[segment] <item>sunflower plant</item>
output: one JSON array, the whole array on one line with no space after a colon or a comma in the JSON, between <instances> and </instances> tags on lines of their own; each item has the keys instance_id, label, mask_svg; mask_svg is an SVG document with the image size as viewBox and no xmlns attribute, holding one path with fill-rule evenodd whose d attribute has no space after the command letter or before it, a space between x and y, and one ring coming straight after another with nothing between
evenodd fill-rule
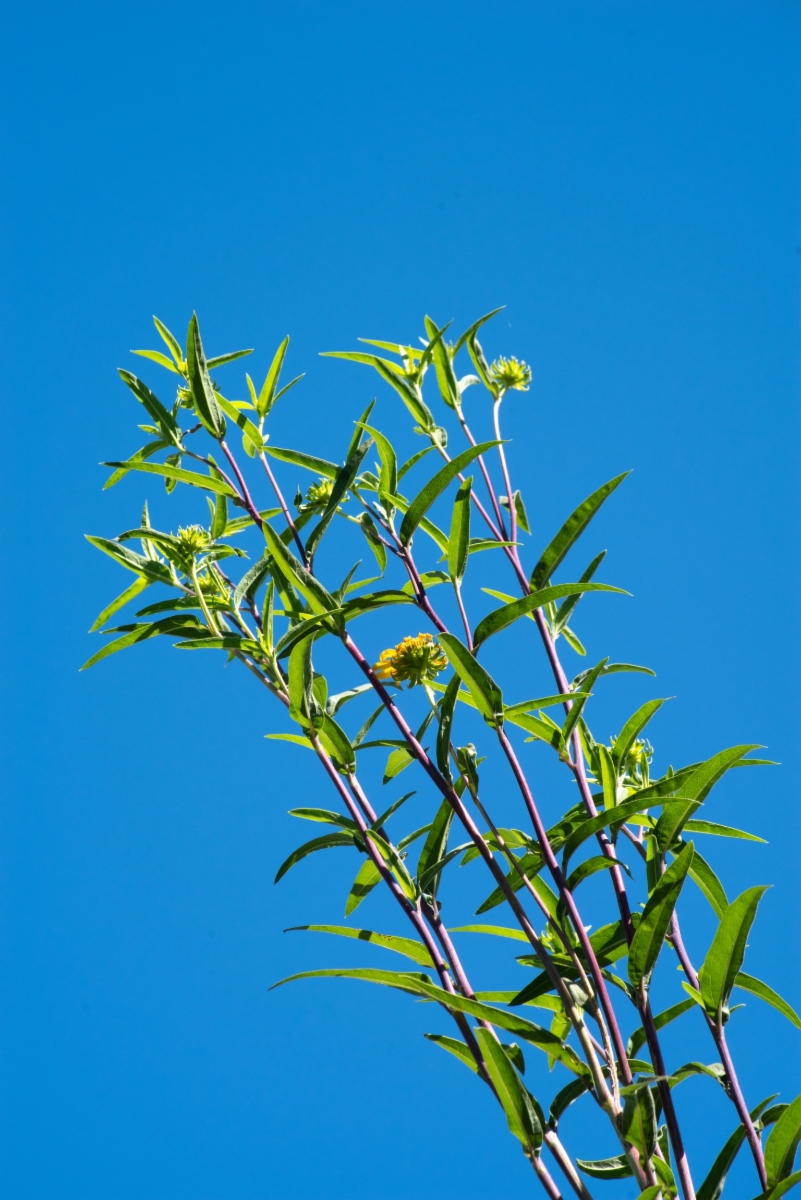
<instances>
[{"instance_id":1,"label":"sunflower plant","mask_svg":"<svg viewBox=\"0 0 801 1200\"><path fill-rule=\"evenodd\" d=\"M165 533L153 526L146 503L139 524L112 537L88 538L134 577L92 626L106 638L86 667L155 636L168 636L183 650L213 650L242 665L295 730L270 734L312 752L330 785L335 808L297 807L292 815L330 830L300 845L278 869L276 881L312 854L347 848L356 871L345 899L346 920L381 886L392 895L401 934L332 923L300 928L357 939L407 960L405 965L305 971L292 980L331 975L380 984L430 1002L448 1031L425 1035L487 1086L516 1142L551 1200L570 1190L583 1200L605 1181L630 1177L644 1200L716 1200L739 1151L751 1154L759 1194L775 1200L801 1180L794 1158L801 1135L801 1096L791 1101L745 1099L726 1034L742 991L775 1007L798 1029L801 1019L773 987L745 971L746 946L765 887L752 885L731 900L698 844L712 838L761 839L707 819L705 806L715 786L733 769L758 765L754 745L737 745L659 776L644 731L664 701L647 700L606 743L591 727L592 698L612 673L653 671L601 657L592 667L574 625L579 604L592 594L622 592L595 577L606 552L596 553L576 579L564 578L563 563L626 473L595 487L536 555L526 552L531 526L519 488L515 490L501 427L502 403L531 387L531 368L512 355L488 362L478 336L491 312L453 341L428 317L419 346L380 341L332 356L372 368L405 407L426 446L403 462L366 405L339 461L271 443L265 425L273 407L302 377L280 385L289 339L279 345L260 390L246 374L246 399L227 400L215 372L251 351L207 357L195 315L184 346L156 319L165 350L135 351L170 372L176 391L168 404L130 370L119 374L146 414L147 444L123 460L111 462L107 488L135 471L208 498L208 518ZM682 1130L680 1082L695 1075L732 1110L732 1136L690 1163ZM504 692L509 657L488 658L486 643L511 628L521 658L539 647L552 681L549 695L519 700ZM494 923L445 924L442 898L449 878L472 863L487 892L475 916L497 909ZM608 1119L608 1157L590 1160L564 1141L559 1122L573 1105L595 1106ZM505 988L480 992L471 983L468 934L501 939L513 950ZM389 751L381 787L415 770L425 823L403 834L398 828L412 791L387 806L375 796L368 763ZM682 895L695 886L712 908L717 926L702 963L691 961L681 930ZM573 805L548 824L532 776L540 754L551 754L572 785ZM676 1022L706 1030L714 1062L669 1062L661 1042L662 1030ZM354 541L376 563L373 579L322 575L320 546L338 528L336 562ZM465 587L479 552L491 555L510 592ZM613 919L599 925L585 905L585 881L597 875L607 880ZM483 761L509 776L501 798L481 779ZM670 1006L656 1012L650 999L657 970L670 994ZM371 627L397 631L380 652L365 652ZM468 422L467 408L486 415L490 436L477 441ZM314 662L324 656L339 674L336 692ZM299 471L310 473L290 504L285 476L295 485ZM140 605L132 621L115 625L120 609ZM143 593L153 586L159 598L142 606Z\"/></svg>"}]
</instances>

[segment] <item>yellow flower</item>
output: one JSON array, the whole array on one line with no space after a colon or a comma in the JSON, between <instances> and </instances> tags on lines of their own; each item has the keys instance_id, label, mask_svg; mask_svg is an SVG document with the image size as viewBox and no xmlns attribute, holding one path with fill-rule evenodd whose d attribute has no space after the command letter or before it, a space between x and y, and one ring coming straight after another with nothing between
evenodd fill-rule
<instances>
[{"instance_id":1,"label":"yellow flower","mask_svg":"<svg viewBox=\"0 0 801 1200\"><path fill-rule=\"evenodd\" d=\"M199 525L191 525L187 527L179 527L178 536L184 547L192 553L198 552L208 546L210 539L208 533Z\"/></svg>"},{"instance_id":2,"label":"yellow flower","mask_svg":"<svg viewBox=\"0 0 801 1200\"><path fill-rule=\"evenodd\" d=\"M322 478L317 482L312 484L307 491L304 507L312 509L325 508L331 497L333 486L333 481L328 478Z\"/></svg>"},{"instance_id":3,"label":"yellow flower","mask_svg":"<svg viewBox=\"0 0 801 1200\"><path fill-rule=\"evenodd\" d=\"M514 357L506 358L500 357L491 364L490 371L492 379L499 385L502 391L513 390L519 390L524 391L528 390L532 376L531 368L522 360L518 360Z\"/></svg>"},{"instance_id":4,"label":"yellow flower","mask_svg":"<svg viewBox=\"0 0 801 1200\"><path fill-rule=\"evenodd\" d=\"M421 633L416 637L408 636L394 647L384 650L374 668L375 672L382 681L400 683L407 681L412 686L432 681L447 665L447 657L429 633Z\"/></svg>"}]
</instances>

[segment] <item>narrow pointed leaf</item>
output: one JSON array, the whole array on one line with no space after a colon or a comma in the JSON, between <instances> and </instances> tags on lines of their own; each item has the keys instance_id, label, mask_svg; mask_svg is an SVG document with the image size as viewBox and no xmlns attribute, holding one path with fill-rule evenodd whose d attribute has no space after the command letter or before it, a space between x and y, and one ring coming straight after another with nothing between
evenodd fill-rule
<instances>
[{"instance_id":1,"label":"narrow pointed leaf","mask_svg":"<svg viewBox=\"0 0 801 1200\"><path fill-rule=\"evenodd\" d=\"M327 925L303 925L289 928L284 932L299 931L308 931L328 933L365 942L394 951L423 966L430 967L434 965L427 949L422 942L408 938L378 933L374 931L354 928L349 926Z\"/></svg>"},{"instance_id":2,"label":"narrow pointed leaf","mask_svg":"<svg viewBox=\"0 0 801 1200\"><path fill-rule=\"evenodd\" d=\"M722 918L701 970L701 992L705 1009L712 1020L718 1020L721 1007L727 1003L744 958L747 940L761 898L768 889L764 886L756 886L746 890L731 903Z\"/></svg>"},{"instance_id":3,"label":"narrow pointed leaf","mask_svg":"<svg viewBox=\"0 0 801 1200\"><path fill-rule=\"evenodd\" d=\"M570 516L543 553L532 573L531 580L532 589L536 590L542 587L553 574L605 501L627 476L631 472L624 472L593 492Z\"/></svg>"},{"instance_id":4,"label":"narrow pointed leaf","mask_svg":"<svg viewBox=\"0 0 801 1200\"><path fill-rule=\"evenodd\" d=\"M801 1095L788 1105L774 1126L765 1144L764 1156L769 1190L792 1174L797 1147L801 1138Z\"/></svg>"},{"instance_id":5,"label":"narrow pointed leaf","mask_svg":"<svg viewBox=\"0 0 801 1200\"><path fill-rule=\"evenodd\" d=\"M529 614L558 598L584 592L607 592L626 594L622 589L603 584L588 582L586 583L562 584L544 588L494 610L481 620L477 626L474 635L474 644L477 648L491 636L506 628L521 617Z\"/></svg>"},{"instance_id":6,"label":"narrow pointed leaf","mask_svg":"<svg viewBox=\"0 0 801 1200\"><path fill-rule=\"evenodd\" d=\"M652 891L643 913L629 951L628 962L628 977L633 986L637 987L649 978L658 958L679 895L693 858L694 848L692 843L688 843L681 851L675 860L665 871Z\"/></svg>"},{"instance_id":7,"label":"narrow pointed leaf","mask_svg":"<svg viewBox=\"0 0 801 1200\"><path fill-rule=\"evenodd\" d=\"M477 661L474 656L460 640L451 634L441 633L439 639L456 673L468 689L478 709L488 724L495 726L502 726L504 717L502 693L497 684Z\"/></svg>"},{"instance_id":8,"label":"narrow pointed leaf","mask_svg":"<svg viewBox=\"0 0 801 1200\"><path fill-rule=\"evenodd\" d=\"M801 1029L801 1018L789 1004L771 988L760 980L743 972L737 972L733 986L746 991L762 999L775 1008L787 1018L797 1028Z\"/></svg>"},{"instance_id":9,"label":"narrow pointed leaf","mask_svg":"<svg viewBox=\"0 0 801 1200\"><path fill-rule=\"evenodd\" d=\"M346 847L352 847L357 845L354 834L347 832L329 834L310 840L292 852L280 866L274 881L275 884L296 864L313 853L331 848Z\"/></svg>"},{"instance_id":10,"label":"narrow pointed leaf","mask_svg":"<svg viewBox=\"0 0 801 1200\"><path fill-rule=\"evenodd\" d=\"M451 460L430 480L410 505L403 519L399 536L403 545L407 545L421 521L435 501L462 470L480 454L499 444L496 440L470 447Z\"/></svg>"}]
</instances>

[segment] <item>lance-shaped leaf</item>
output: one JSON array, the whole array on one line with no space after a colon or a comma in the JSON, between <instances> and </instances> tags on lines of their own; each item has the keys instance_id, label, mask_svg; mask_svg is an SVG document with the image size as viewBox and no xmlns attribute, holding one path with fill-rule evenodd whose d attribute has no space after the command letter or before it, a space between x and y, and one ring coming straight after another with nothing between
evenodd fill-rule
<instances>
[{"instance_id":1,"label":"lance-shaped leaf","mask_svg":"<svg viewBox=\"0 0 801 1200\"><path fill-rule=\"evenodd\" d=\"M264 448L266 454L281 461L300 467L333 480L340 469L336 464L327 460L298 451L267 444Z\"/></svg>"},{"instance_id":2,"label":"lance-shaped leaf","mask_svg":"<svg viewBox=\"0 0 801 1200\"><path fill-rule=\"evenodd\" d=\"M407 545L431 506L459 473L480 454L501 443L494 441L488 441L469 448L458 455L437 472L410 504L402 522L399 536L403 545Z\"/></svg>"},{"instance_id":3,"label":"lance-shaped leaf","mask_svg":"<svg viewBox=\"0 0 801 1200\"><path fill-rule=\"evenodd\" d=\"M311 532L307 540L306 547L307 556L311 560L322 538L335 514L342 500L355 480L358 470L371 443L368 441L353 452L335 478L329 499L317 525Z\"/></svg>"},{"instance_id":4,"label":"lance-shaped leaf","mask_svg":"<svg viewBox=\"0 0 801 1200\"><path fill-rule=\"evenodd\" d=\"M727 1175L745 1139L745 1128L740 1123L728 1139L714 1161L706 1177L697 1191L697 1200L718 1200L723 1190ZM767 1107L776 1096L771 1096L760 1103L750 1113L752 1120L757 1122Z\"/></svg>"},{"instance_id":5,"label":"lance-shaped leaf","mask_svg":"<svg viewBox=\"0 0 801 1200\"><path fill-rule=\"evenodd\" d=\"M381 875L371 858L367 858L360 868L352 885L346 901L344 916L349 916L381 880Z\"/></svg>"},{"instance_id":6,"label":"lance-shaped leaf","mask_svg":"<svg viewBox=\"0 0 801 1200\"><path fill-rule=\"evenodd\" d=\"M259 586L269 573L270 567L270 558L266 554L252 565L239 582L234 591L232 598L232 606L237 610L246 596L253 599Z\"/></svg>"},{"instance_id":7,"label":"lance-shaped leaf","mask_svg":"<svg viewBox=\"0 0 801 1200\"><path fill-rule=\"evenodd\" d=\"M242 431L246 444L245 448L251 457L263 451L264 447L264 438L256 425L247 417L246 413L237 408L220 394L215 394L216 401L222 410L238 427Z\"/></svg>"},{"instance_id":8,"label":"lance-shaped leaf","mask_svg":"<svg viewBox=\"0 0 801 1200\"><path fill-rule=\"evenodd\" d=\"M497 1095L505 1114L510 1131L521 1143L527 1156L531 1157L538 1153L543 1137L542 1128L527 1092L506 1052L496 1039L492 1032L479 1026L475 1031L481 1054Z\"/></svg>"},{"instance_id":9,"label":"lance-shaped leaf","mask_svg":"<svg viewBox=\"0 0 801 1200\"><path fill-rule=\"evenodd\" d=\"M215 438L220 439L225 435L225 420L220 407L209 375L198 324L197 315L193 314L188 329L186 358L188 380L195 410L206 428Z\"/></svg>"},{"instance_id":10,"label":"lance-shaped leaf","mask_svg":"<svg viewBox=\"0 0 801 1200\"><path fill-rule=\"evenodd\" d=\"M531 586L534 591L540 589L552 575L605 501L630 472L624 472L593 492L570 516L545 550L531 575Z\"/></svg>"},{"instance_id":11,"label":"lance-shaped leaf","mask_svg":"<svg viewBox=\"0 0 801 1200\"><path fill-rule=\"evenodd\" d=\"M466 570L469 555L470 533L470 507L472 484L472 477L468 477L459 487L455 497L448 544L448 568L452 581L460 583Z\"/></svg>"},{"instance_id":12,"label":"lance-shaped leaf","mask_svg":"<svg viewBox=\"0 0 801 1200\"><path fill-rule=\"evenodd\" d=\"M432 347L432 356L440 392L443 399L448 407L458 410L461 406L461 396L457 379L454 371L452 359L443 341L443 334L447 326L440 330L427 315L424 320L426 331Z\"/></svg>"},{"instance_id":13,"label":"lance-shaped leaf","mask_svg":"<svg viewBox=\"0 0 801 1200\"><path fill-rule=\"evenodd\" d=\"M432 414L423 400L418 386L408 378L401 367L397 364L378 356L360 352L326 352L321 356L338 358L373 366L381 377L398 393L407 408L423 431L432 431L436 425Z\"/></svg>"},{"instance_id":14,"label":"lance-shaped leaf","mask_svg":"<svg viewBox=\"0 0 801 1200\"><path fill-rule=\"evenodd\" d=\"M638 736L665 701L664 699L655 699L645 703L630 717L615 740L611 754L617 770L621 769L629 752Z\"/></svg>"},{"instance_id":15,"label":"lance-shaped leaf","mask_svg":"<svg viewBox=\"0 0 801 1200\"><path fill-rule=\"evenodd\" d=\"M185 364L181 348L177 340L174 336L160 320L154 314L153 319L155 327L170 351L176 364L183 373Z\"/></svg>"},{"instance_id":16,"label":"lance-shaped leaf","mask_svg":"<svg viewBox=\"0 0 801 1200\"><path fill-rule=\"evenodd\" d=\"M676 1004L653 1017L654 1025L658 1031L682 1015L695 1007L695 1000L687 999ZM638 1027L629 1037L627 1045L627 1056L630 1058L635 1057L646 1041L646 1035L643 1027Z\"/></svg>"},{"instance_id":17,"label":"lance-shaped leaf","mask_svg":"<svg viewBox=\"0 0 801 1200\"><path fill-rule=\"evenodd\" d=\"M731 903L722 918L699 974L701 981L701 994L706 1012L713 1021L719 1022L722 1008L727 1005L730 994L743 963L748 936L755 917L760 900L768 888L764 886L756 886L746 890Z\"/></svg>"},{"instance_id":18,"label":"lance-shaped leaf","mask_svg":"<svg viewBox=\"0 0 801 1200\"><path fill-rule=\"evenodd\" d=\"M280 344L275 354L262 387L254 403L260 417L264 418L270 411L275 401L279 378L290 339L288 335Z\"/></svg>"},{"instance_id":19,"label":"lance-shaped leaf","mask_svg":"<svg viewBox=\"0 0 801 1200\"><path fill-rule=\"evenodd\" d=\"M784 1111L774 1126L765 1145L764 1157L769 1190L773 1188L791 1175L798 1146L801 1139L801 1094Z\"/></svg>"},{"instance_id":20,"label":"lance-shaped leaf","mask_svg":"<svg viewBox=\"0 0 801 1200\"><path fill-rule=\"evenodd\" d=\"M448 800L443 800L432 823L418 860L417 875L421 889L435 897L439 885L441 870L424 883L423 880L432 865L443 859L447 851L447 844L454 811Z\"/></svg>"},{"instance_id":21,"label":"lance-shaped leaf","mask_svg":"<svg viewBox=\"0 0 801 1200\"><path fill-rule=\"evenodd\" d=\"M454 712L461 681L459 674L454 674L446 689L439 706L439 720L436 746L437 762L439 769L446 779L451 779L450 758L451 733L453 724Z\"/></svg>"},{"instance_id":22,"label":"lance-shaped leaf","mask_svg":"<svg viewBox=\"0 0 801 1200\"><path fill-rule=\"evenodd\" d=\"M175 419L154 394L143 382L130 372L119 368L119 375L141 403L157 426L165 441L181 448L182 442L182 432Z\"/></svg>"},{"instance_id":23,"label":"lance-shaped leaf","mask_svg":"<svg viewBox=\"0 0 801 1200\"><path fill-rule=\"evenodd\" d=\"M552 631L555 637L565 628L573 612L581 599L581 595L577 594L565 599L558 607L555 619L552 623ZM590 581L606 555L605 549L594 558L580 578L581 583Z\"/></svg>"},{"instance_id":24,"label":"lance-shaped leaf","mask_svg":"<svg viewBox=\"0 0 801 1200\"><path fill-rule=\"evenodd\" d=\"M750 993L762 999L771 1005L786 1017L792 1024L801 1030L801 1018L789 1004L771 988L762 981L743 972L739 972L735 978L734 986Z\"/></svg>"},{"instance_id":25,"label":"lance-shaped leaf","mask_svg":"<svg viewBox=\"0 0 801 1200\"><path fill-rule=\"evenodd\" d=\"M288 678L289 702L289 716L305 728L312 723L314 717L319 716L319 706L314 696L312 687L313 675L311 655L312 651L312 640L305 639L294 647L289 657Z\"/></svg>"},{"instance_id":26,"label":"lance-shaped leaf","mask_svg":"<svg viewBox=\"0 0 801 1200\"><path fill-rule=\"evenodd\" d=\"M685 831L750 841L766 844L766 840L756 835L729 826L703 820L690 819L684 825Z\"/></svg>"},{"instance_id":27,"label":"lance-shaped leaf","mask_svg":"<svg viewBox=\"0 0 801 1200\"><path fill-rule=\"evenodd\" d=\"M128 472L132 470L156 475L215 493L235 497L236 493L222 479L186 470L167 463L161 464L132 459L125 461L115 461L105 462L101 465Z\"/></svg>"},{"instance_id":28,"label":"lance-shaped leaf","mask_svg":"<svg viewBox=\"0 0 801 1200\"><path fill-rule=\"evenodd\" d=\"M702 857L696 849L689 872L690 876L708 900L717 917L721 918L726 910L729 902L722 884L711 867Z\"/></svg>"},{"instance_id":29,"label":"lance-shaped leaf","mask_svg":"<svg viewBox=\"0 0 801 1200\"><path fill-rule=\"evenodd\" d=\"M168 617L152 623L143 623L106 631L113 632L123 629L122 636L106 644L83 664L80 670L88 669L103 659L133 645L159 635L176 636L196 634L207 629L189 613L183 616Z\"/></svg>"},{"instance_id":30,"label":"lance-shaped leaf","mask_svg":"<svg viewBox=\"0 0 801 1200\"><path fill-rule=\"evenodd\" d=\"M557 1093L551 1103L549 1111L548 1128L556 1131L560 1118L571 1105L589 1090L591 1082L588 1078L573 1080Z\"/></svg>"},{"instance_id":31,"label":"lance-shaped leaf","mask_svg":"<svg viewBox=\"0 0 801 1200\"><path fill-rule=\"evenodd\" d=\"M329 714L323 712L315 721L318 736L324 748L332 759L340 772L347 775L353 772L356 766L355 751L345 732Z\"/></svg>"},{"instance_id":32,"label":"lance-shaped leaf","mask_svg":"<svg viewBox=\"0 0 801 1200\"><path fill-rule=\"evenodd\" d=\"M694 848L692 843L688 843L662 875L653 890L646 905L630 948L628 959L628 977L633 986L638 987L649 979L658 958L679 895L693 858Z\"/></svg>"},{"instance_id":33,"label":"lance-shaped leaf","mask_svg":"<svg viewBox=\"0 0 801 1200\"><path fill-rule=\"evenodd\" d=\"M544 588L492 611L478 623L474 635L474 643L477 648L491 636L506 628L521 617L532 613L537 609L554 600L565 596L592 591L628 594L622 589L603 584L588 582L586 583L562 584Z\"/></svg>"},{"instance_id":34,"label":"lance-shaped leaf","mask_svg":"<svg viewBox=\"0 0 801 1200\"><path fill-rule=\"evenodd\" d=\"M286 546L281 538L267 521L263 523L263 531L269 549L280 572L301 594L308 603L314 614L319 615L330 614L337 606L333 598L318 581L299 561Z\"/></svg>"},{"instance_id":35,"label":"lance-shaped leaf","mask_svg":"<svg viewBox=\"0 0 801 1200\"><path fill-rule=\"evenodd\" d=\"M625 1098L624 1107L621 1119L621 1131L625 1140L636 1148L642 1157L649 1158L653 1155L656 1145L657 1123L653 1096L649 1086L645 1085L632 1089Z\"/></svg>"},{"instance_id":36,"label":"lance-shaped leaf","mask_svg":"<svg viewBox=\"0 0 801 1200\"><path fill-rule=\"evenodd\" d=\"M402 955L423 966L430 967L434 965L430 954L424 944L418 940L392 935L378 933L374 931L354 928L349 926L327 925L302 925L288 928L285 932L300 931L321 932L359 940L391 950Z\"/></svg>"},{"instance_id":37,"label":"lance-shaped leaf","mask_svg":"<svg viewBox=\"0 0 801 1200\"><path fill-rule=\"evenodd\" d=\"M739 764L747 753L756 748L754 744L733 747L719 753L689 770L682 779L674 800L665 805L662 815L657 823L655 834L660 849L664 851L679 837L686 823L722 776L730 769Z\"/></svg>"},{"instance_id":38,"label":"lance-shaped leaf","mask_svg":"<svg viewBox=\"0 0 801 1200\"><path fill-rule=\"evenodd\" d=\"M443 633L438 635L439 639L456 673L468 689L479 711L489 725L499 727L503 724L504 714L502 693L497 684L478 662L474 656L461 641L452 634Z\"/></svg>"},{"instance_id":39,"label":"lance-shaped leaf","mask_svg":"<svg viewBox=\"0 0 801 1200\"><path fill-rule=\"evenodd\" d=\"M313 853L331 848L346 847L357 847L363 850L363 845L354 834L347 832L329 834L310 840L292 852L280 866L274 881L276 883L295 865L303 859Z\"/></svg>"},{"instance_id":40,"label":"lance-shaped leaf","mask_svg":"<svg viewBox=\"0 0 801 1200\"><path fill-rule=\"evenodd\" d=\"M585 819L565 840L563 854L563 870L572 855L584 841L600 832L613 820L617 823L625 821L641 812L664 804L664 794L660 794L660 788L656 785L638 792L629 799L618 804L612 812L603 812L594 817Z\"/></svg>"},{"instance_id":41,"label":"lance-shaped leaf","mask_svg":"<svg viewBox=\"0 0 801 1200\"><path fill-rule=\"evenodd\" d=\"M478 1068L475 1059L467 1045L460 1040L445 1035L424 1033L425 1038L451 1054L477 1074Z\"/></svg>"},{"instance_id":42,"label":"lance-shaped leaf","mask_svg":"<svg viewBox=\"0 0 801 1200\"><path fill-rule=\"evenodd\" d=\"M606 1159L596 1160L583 1160L576 1158L576 1164L582 1172L592 1177L602 1179L617 1179L626 1178L632 1175L632 1171L625 1154Z\"/></svg>"},{"instance_id":43,"label":"lance-shaped leaf","mask_svg":"<svg viewBox=\"0 0 801 1200\"><path fill-rule=\"evenodd\" d=\"M359 519L363 533L375 557L379 570L383 575L387 565L387 550L381 538L375 523L369 513L363 512Z\"/></svg>"},{"instance_id":44,"label":"lance-shaped leaf","mask_svg":"<svg viewBox=\"0 0 801 1200\"><path fill-rule=\"evenodd\" d=\"M601 674L608 659L604 658L589 673L583 683L582 692L573 697L568 697L571 704L570 710L566 716L562 728L559 746L561 751L567 750L576 728L580 720L586 703L598 678Z\"/></svg>"},{"instance_id":45,"label":"lance-shaped leaf","mask_svg":"<svg viewBox=\"0 0 801 1200\"><path fill-rule=\"evenodd\" d=\"M398 478L397 457L394 449L388 438L383 433L361 421L360 426L375 439L381 461L379 480L379 494L385 493L394 494L397 490Z\"/></svg>"},{"instance_id":46,"label":"lance-shaped leaf","mask_svg":"<svg viewBox=\"0 0 801 1200\"><path fill-rule=\"evenodd\" d=\"M143 576L139 576L136 580L100 612L89 631L90 633L98 630L117 612L149 586L152 581Z\"/></svg>"}]
</instances>

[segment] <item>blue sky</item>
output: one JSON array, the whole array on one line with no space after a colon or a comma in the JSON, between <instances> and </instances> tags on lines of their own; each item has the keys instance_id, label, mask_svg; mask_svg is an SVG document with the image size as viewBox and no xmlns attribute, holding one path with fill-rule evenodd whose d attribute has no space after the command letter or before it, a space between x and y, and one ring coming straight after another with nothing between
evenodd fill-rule
<instances>
[{"instance_id":1,"label":"blue sky","mask_svg":"<svg viewBox=\"0 0 801 1200\"><path fill-rule=\"evenodd\" d=\"M293 969L367 961L360 949L280 933L287 925L339 919L352 867L332 854L272 887L276 867L305 831L285 811L300 799L329 802L310 763L261 736L282 723L247 683L212 658L150 644L79 675L95 614L123 584L82 538L134 525L147 494L167 528L203 516L136 478L104 494L98 462L135 450L137 411L115 374L131 347L155 345L152 312L181 334L195 308L212 352L254 345L254 374L263 373L280 338L291 333L290 370L307 372L293 402L276 409L273 440L335 457L367 400L380 396L376 416L410 453L416 446L390 394L361 368L318 358L318 351L353 347L357 336L416 339L425 313L462 327L495 305L507 305L485 339L490 354L515 353L533 364L532 391L509 401L510 456L533 522L533 557L579 500L616 472L635 469L589 534L588 550L609 549L604 575L634 597L589 605L581 629L591 654L650 664L659 679L610 683L597 718L610 732L648 695L674 696L652 727L659 765L687 763L738 741L766 744L781 768L738 773L716 793L714 818L756 830L769 846L717 845L715 861L731 895L752 882L773 882L752 938L750 965L799 1007L797 520L799 11L794 3L404 4L141 3L133 5L29 3L5 10L2 80L2 220L6 546L3 794L0 810L0 1182L13 1200L236 1200L399 1197L423 1186L444 1197L491 1199L534 1184L480 1088L419 1035L435 1018L404 998L345 983L316 982L269 994L268 985ZM798 1091L801 1034L753 1000L733 1023L731 1035L749 1101ZM734 1122L710 1081L688 1081L678 1095L699 1177ZM471 943L468 953L488 987L507 969L492 949ZM586 1157L611 1152L598 1125L565 1127ZM726 1194L746 1200L757 1191L745 1157ZM695 950L700 957L712 927L699 900ZM385 928L395 915L377 900L369 922ZM508 662L516 688L525 687L528 665ZM454 908L481 898L459 883ZM691 1057L714 1057L700 1036ZM542 791L557 787L543 765ZM224 379L241 388L238 365Z\"/></svg>"}]
</instances>

